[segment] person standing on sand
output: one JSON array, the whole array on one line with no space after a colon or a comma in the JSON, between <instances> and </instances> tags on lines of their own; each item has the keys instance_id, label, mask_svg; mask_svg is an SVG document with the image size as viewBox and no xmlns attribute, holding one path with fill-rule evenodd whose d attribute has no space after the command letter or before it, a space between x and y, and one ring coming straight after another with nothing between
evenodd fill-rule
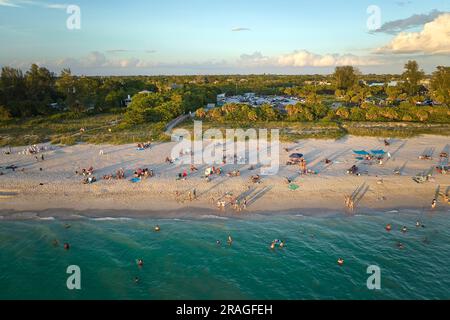
<instances>
[{"instance_id":1,"label":"person standing on sand","mask_svg":"<svg viewBox=\"0 0 450 320\"><path fill-rule=\"evenodd\" d=\"M307 168L306 161L303 157L300 162L300 169L302 170L300 170L302 174L306 174L307 172Z\"/></svg>"},{"instance_id":2,"label":"person standing on sand","mask_svg":"<svg viewBox=\"0 0 450 320\"><path fill-rule=\"evenodd\" d=\"M436 208L437 204L437 200L435 199L432 200L431 208L434 209Z\"/></svg>"}]
</instances>

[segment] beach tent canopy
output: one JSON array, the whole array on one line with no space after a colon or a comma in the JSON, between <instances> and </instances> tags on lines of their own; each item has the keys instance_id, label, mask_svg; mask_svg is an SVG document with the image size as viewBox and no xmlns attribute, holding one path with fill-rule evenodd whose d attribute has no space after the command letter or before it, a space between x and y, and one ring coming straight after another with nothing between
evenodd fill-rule
<instances>
[{"instance_id":1,"label":"beach tent canopy","mask_svg":"<svg viewBox=\"0 0 450 320\"><path fill-rule=\"evenodd\" d=\"M293 159L299 159L303 158L303 154L298 153L294 153L289 156L289 157Z\"/></svg>"},{"instance_id":2,"label":"beach tent canopy","mask_svg":"<svg viewBox=\"0 0 450 320\"><path fill-rule=\"evenodd\" d=\"M353 150L354 153L358 155L365 156L370 154L366 151L364 150Z\"/></svg>"},{"instance_id":3,"label":"beach tent canopy","mask_svg":"<svg viewBox=\"0 0 450 320\"><path fill-rule=\"evenodd\" d=\"M371 150L372 154L377 155L383 155L387 153L383 150Z\"/></svg>"}]
</instances>

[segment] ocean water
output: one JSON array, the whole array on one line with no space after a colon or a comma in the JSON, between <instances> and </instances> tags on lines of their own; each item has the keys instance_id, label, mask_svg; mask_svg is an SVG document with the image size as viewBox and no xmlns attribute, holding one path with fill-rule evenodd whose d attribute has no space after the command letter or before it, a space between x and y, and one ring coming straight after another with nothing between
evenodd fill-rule
<instances>
[{"instance_id":1,"label":"ocean water","mask_svg":"<svg viewBox=\"0 0 450 320\"><path fill-rule=\"evenodd\" d=\"M240 219L204 216L200 219L129 219L107 218L102 219L82 218L68 222L54 219L23 221L0 221L0 299L450 299L450 215L448 210L432 213L406 210L354 216L350 217L340 214L325 217L294 215L271 215ZM69 275L65 272L69 265L78 265L81 270L81 290L68 290L66 284ZM381 290L368 290L366 283L368 277L367 268L372 264L381 268ZM286 248L272 250L268 247L275 238L286 241ZM390 233L385 230L386 223L391 223L394 228ZM226 242L229 234L235 239L230 247ZM144 267L138 267L135 260L144 259ZM63 242L71 243L70 250L63 250ZM161 232L153 232L154 225L161 225ZM341 256L346 262L338 267L337 260ZM426 228L414 226L418 219ZM400 229L405 225L409 231L403 234ZM59 246L54 247L53 239L59 240ZM397 242L403 243L404 249L398 249ZM216 240L221 240L221 245L216 245Z\"/></svg>"}]
</instances>

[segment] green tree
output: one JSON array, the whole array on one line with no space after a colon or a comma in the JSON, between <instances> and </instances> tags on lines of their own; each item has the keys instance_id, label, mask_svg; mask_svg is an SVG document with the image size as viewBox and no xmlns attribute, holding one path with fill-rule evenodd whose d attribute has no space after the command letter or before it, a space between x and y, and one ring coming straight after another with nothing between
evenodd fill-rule
<instances>
[{"instance_id":1,"label":"green tree","mask_svg":"<svg viewBox=\"0 0 450 320\"><path fill-rule=\"evenodd\" d=\"M422 70L419 70L419 66L417 62L413 60L409 60L405 65L405 70L402 75L403 85L402 85L404 90L409 96L413 96L419 94L420 85L420 81L424 78L425 74Z\"/></svg>"},{"instance_id":2,"label":"green tree","mask_svg":"<svg viewBox=\"0 0 450 320\"><path fill-rule=\"evenodd\" d=\"M350 115L349 109L345 107L341 106L343 107L339 107L336 111L336 115L340 117L340 118L345 120L349 119Z\"/></svg>"},{"instance_id":3,"label":"green tree","mask_svg":"<svg viewBox=\"0 0 450 320\"><path fill-rule=\"evenodd\" d=\"M265 104L260 107L261 115L262 119L266 121L275 121L279 119L279 112L272 107L272 106Z\"/></svg>"},{"instance_id":4,"label":"green tree","mask_svg":"<svg viewBox=\"0 0 450 320\"><path fill-rule=\"evenodd\" d=\"M0 106L0 121L10 120L11 119L11 115L7 108L3 106Z\"/></svg>"},{"instance_id":5,"label":"green tree","mask_svg":"<svg viewBox=\"0 0 450 320\"><path fill-rule=\"evenodd\" d=\"M437 101L450 107L450 67L438 66L436 71L432 74L431 85L432 93L432 97Z\"/></svg>"},{"instance_id":6,"label":"green tree","mask_svg":"<svg viewBox=\"0 0 450 320\"><path fill-rule=\"evenodd\" d=\"M347 90L353 87L357 82L358 78L357 74L357 70L354 67L350 66L338 66L335 70L333 77L335 81L335 88L338 90Z\"/></svg>"},{"instance_id":7,"label":"green tree","mask_svg":"<svg viewBox=\"0 0 450 320\"><path fill-rule=\"evenodd\" d=\"M196 110L195 114L197 118L201 119L205 119L207 115L207 113L204 108L200 108Z\"/></svg>"},{"instance_id":8,"label":"green tree","mask_svg":"<svg viewBox=\"0 0 450 320\"><path fill-rule=\"evenodd\" d=\"M1 93L0 98L0 102L8 111L12 116L19 117L17 116L31 115L32 113L27 108L26 100L27 100L26 94L26 90L25 81L23 74L20 70L8 67L3 67L1 72L0 79L0 89Z\"/></svg>"},{"instance_id":9,"label":"green tree","mask_svg":"<svg viewBox=\"0 0 450 320\"><path fill-rule=\"evenodd\" d=\"M48 111L49 104L53 102L56 97L55 82L55 75L47 69L39 66L33 63L30 70L26 72L25 77L25 83L27 90L28 99L32 102L33 106L37 112L44 113Z\"/></svg>"}]
</instances>

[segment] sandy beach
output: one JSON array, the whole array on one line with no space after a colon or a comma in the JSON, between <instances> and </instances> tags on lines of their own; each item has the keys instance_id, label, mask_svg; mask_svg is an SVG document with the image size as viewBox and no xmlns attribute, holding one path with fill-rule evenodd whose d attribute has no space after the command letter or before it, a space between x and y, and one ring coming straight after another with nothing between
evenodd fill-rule
<instances>
[{"instance_id":1,"label":"sandy beach","mask_svg":"<svg viewBox=\"0 0 450 320\"><path fill-rule=\"evenodd\" d=\"M224 174L212 176L208 183L202 176L207 165L197 166L199 170L191 173L188 165L178 166L164 161L176 143L161 143L139 152L135 145L110 146L106 145L78 145L67 147L55 147L36 155L18 154L26 148L12 148L12 154L5 154L6 149L1 150L0 163L0 210L10 215L28 211L35 212L54 209L66 209L72 211L99 210L112 210L122 216L133 210L141 215L169 212L176 214L210 212L216 215L233 215L244 216L259 212L288 212L345 211L344 195L355 194L356 211L391 210L403 208L422 208L429 211L438 186L441 192L447 192L450 185L450 175L439 174L434 170L431 180L421 184L412 181L414 175L429 171L439 163L439 154L449 148L450 141L449 137L428 135L407 139L392 139L390 146L385 146L383 140L379 138L350 136L340 140L302 140L297 143L283 144L280 148L280 169L278 175L262 177L261 183L252 183L249 178L260 170L249 170L249 165L228 164L221 166ZM383 149L392 156L382 164L357 161L352 150L366 150ZM285 166L291 152L303 153L310 169L318 174L299 175L299 166ZM217 201L231 198L247 199L247 208L237 213L228 203L224 211L216 208ZM130 183L134 171L139 168L150 168L156 175L136 183ZM74 173L90 166L94 167L94 175L98 181L92 184L82 184L83 177ZM103 175L115 173L120 168L125 168L126 180L102 180ZM348 175L346 171L355 163L363 174L359 176ZM433 152L433 160L419 160L419 156L426 150ZM286 176L300 187L295 191L289 190ZM225 174L233 170L240 170L240 177L229 177ZM186 180L175 179L185 169L189 172ZM189 192L195 189L198 198L190 201ZM449 207L439 197L438 208ZM4 169L12 165L18 166L15 171ZM324 159L329 159L333 162L327 165ZM393 174L397 169L401 175Z\"/></svg>"}]
</instances>

